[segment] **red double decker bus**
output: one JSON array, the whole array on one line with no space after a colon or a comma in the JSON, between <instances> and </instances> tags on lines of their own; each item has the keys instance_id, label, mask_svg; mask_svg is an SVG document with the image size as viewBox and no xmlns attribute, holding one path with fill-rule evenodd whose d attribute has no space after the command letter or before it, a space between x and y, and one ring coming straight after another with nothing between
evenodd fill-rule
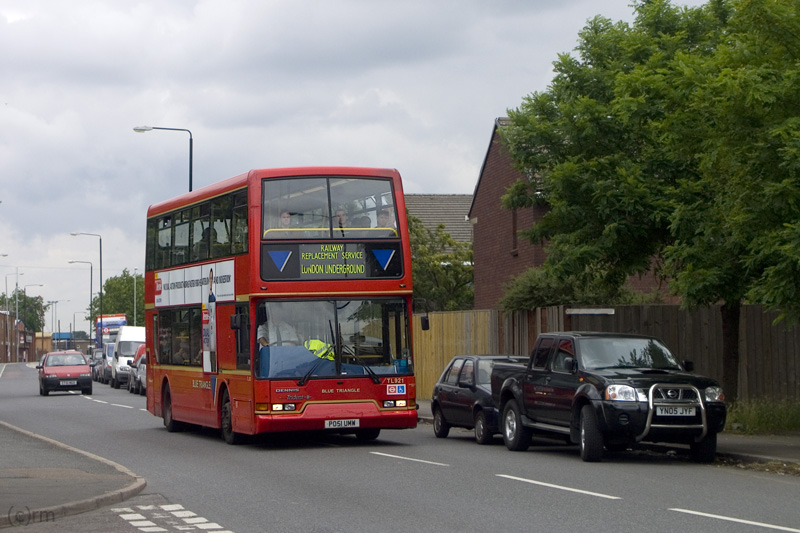
<instances>
[{"instance_id":1,"label":"red double decker bus","mask_svg":"<svg viewBox=\"0 0 800 533\"><path fill-rule=\"evenodd\" d=\"M176 431L186 423L218 428L227 443L238 443L244 435L286 431L325 430L353 433L363 441L377 438L381 429L414 428L417 423L411 332L411 258L401 177L396 170L362 168L314 167L254 170L148 208L145 291L147 342L147 405L150 412L163 418L168 431Z\"/></svg>"}]
</instances>

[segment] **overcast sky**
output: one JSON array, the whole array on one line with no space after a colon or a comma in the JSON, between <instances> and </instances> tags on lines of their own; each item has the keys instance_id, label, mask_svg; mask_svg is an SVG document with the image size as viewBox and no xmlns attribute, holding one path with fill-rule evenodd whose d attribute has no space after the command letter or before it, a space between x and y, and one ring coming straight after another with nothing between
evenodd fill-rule
<instances>
[{"instance_id":1,"label":"overcast sky","mask_svg":"<svg viewBox=\"0 0 800 533\"><path fill-rule=\"evenodd\" d=\"M11 294L17 280L27 293L56 301L60 331L88 329L84 314L89 302L89 264L68 264L69 259L93 262L93 292L99 291L99 245L97 237L71 236L71 231L102 234L104 278L144 269L145 212L148 206L188 190L189 134L181 131L133 132L140 125L190 129L194 137L193 184L195 189L255 168L315 165L377 166L399 169L406 193L472 194L496 118L519 106L525 95L548 88L557 54L572 51L585 21L597 15L631 22L629 0L316 0L0 0L0 251L0 273ZM701 5L702 0L683 0L675 5ZM52 312L46 313L46 331L51 329Z\"/></svg>"}]
</instances>

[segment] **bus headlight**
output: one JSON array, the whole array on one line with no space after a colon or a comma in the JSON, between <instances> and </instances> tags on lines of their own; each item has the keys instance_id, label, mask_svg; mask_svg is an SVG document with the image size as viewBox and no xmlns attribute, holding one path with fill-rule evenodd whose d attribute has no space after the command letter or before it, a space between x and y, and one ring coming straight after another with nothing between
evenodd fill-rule
<instances>
[{"instance_id":1,"label":"bus headlight","mask_svg":"<svg viewBox=\"0 0 800 533\"><path fill-rule=\"evenodd\" d=\"M407 405L407 401L405 400L384 400L383 403L383 407L385 408L406 407Z\"/></svg>"},{"instance_id":2,"label":"bus headlight","mask_svg":"<svg viewBox=\"0 0 800 533\"><path fill-rule=\"evenodd\" d=\"M296 409L296 404L292 403L288 403L284 404L272 404L272 410L275 411L295 411Z\"/></svg>"}]
</instances>

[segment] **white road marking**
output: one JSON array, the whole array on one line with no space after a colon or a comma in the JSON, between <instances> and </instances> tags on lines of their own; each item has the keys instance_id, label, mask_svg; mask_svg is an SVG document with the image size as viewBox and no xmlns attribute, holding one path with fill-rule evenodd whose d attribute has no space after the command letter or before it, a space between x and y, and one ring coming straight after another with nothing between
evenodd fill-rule
<instances>
[{"instance_id":1,"label":"white road marking","mask_svg":"<svg viewBox=\"0 0 800 533\"><path fill-rule=\"evenodd\" d=\"M133 409L133 406L124 405L120 404L111 404L112 406L116 406L131 409Z\"/></svg>"},{"instance_id":2,"label":"white road marking","mask_svg":"<svg viewBox=\"0 0 800 533\"><path fill-rule=\"evenodd\" d=\"M202 530L217 533L234 533L224 529L220 525L198 516L194 512L187 510L180 504L167 504L165 505L145 505L122 508L111 508L113 512L143 533L160 533L172 530L185 531L193 531ZM180 522L175 521L180 518Z\"/></svg>"},{"instance_id":3,"label":"white road marking","mask_svg":"<svg viewBox=\"0 0 800 533\"><path fill-rule=\"evenodd\" d=\"M495 474L499 477L547 487L565 491L573 492L591 496L609 499L622 499L622 498L605 494L582 490L569 487L552 484L509 475Z\"/></svg>"},{"instance_id":4,"label":"white road marking","mask_svg":"<svg viewBox=\"0 0 800 533\"><path fill-rule=\"evenodd\" d=\"M787 527L764 523L740 519L718 515L677 508L671 508L668 510L677 512L699 516L737 523L761 527L764 528L790 532L800 533L800 529L791 528Z\"/></svg>"},{"instance_id":5,"label":"white road marking","mask_svg":"<svg viewBox=\"0 0 800 533\"><path fill-rule=\"evenodd\" d=\"M418 459L389 454L378 452L370 452L371 454L383 456L393 458L410 461L440 466L451 466L448 464L435 462Z\"/></svg>"}]
</instances>

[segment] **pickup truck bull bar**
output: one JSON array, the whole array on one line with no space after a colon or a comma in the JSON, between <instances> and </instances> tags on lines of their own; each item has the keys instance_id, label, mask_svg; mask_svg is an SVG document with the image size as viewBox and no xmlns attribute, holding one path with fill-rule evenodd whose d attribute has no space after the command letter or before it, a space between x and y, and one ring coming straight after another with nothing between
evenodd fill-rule
<instances>
[{"instance_id":1,"label":"pickup truck bull bar","mask_svg":"<svg viewBox=\"0 0 800 533\"><path fill-rule=\"evenodd\" d=\"M656 383L651 386L648 391L648 399L649 409L646 424L642 433L634 438L638 443L650 433L651 429L701 429L701 434L695 438L696 443L700 441L708 434L708 426L706 408L699 390L695 386L680 384ZM656 424L652 422L657 411L656 407L694 407L700 410L701 424Z\"/></svg>"}]
</instances>

